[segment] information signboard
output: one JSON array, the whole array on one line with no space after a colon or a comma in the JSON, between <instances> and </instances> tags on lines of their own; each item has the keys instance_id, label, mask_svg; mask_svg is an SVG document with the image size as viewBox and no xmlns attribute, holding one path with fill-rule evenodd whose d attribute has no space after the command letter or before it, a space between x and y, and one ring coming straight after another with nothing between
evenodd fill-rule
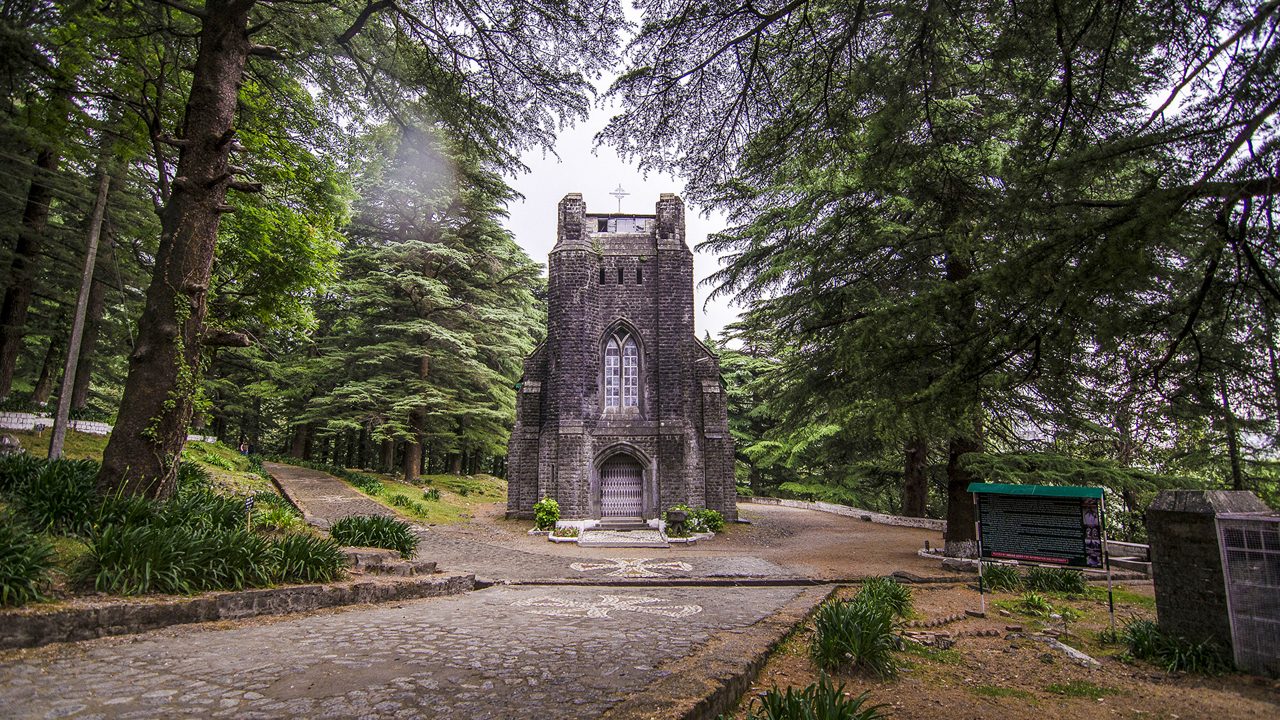
<instances>
[{"instance_id":1,"label":"information signboard","mask_svg":"<svg viewBox=\"0 0 1280 720\"><path fill-rule=\"evenodd\" d=\"M1005 559L1072 567L1103 568L1102 492L1100 488L972 483L968 490L977 496L979 543L983 559Z\"/></svg>"}]
</instances>

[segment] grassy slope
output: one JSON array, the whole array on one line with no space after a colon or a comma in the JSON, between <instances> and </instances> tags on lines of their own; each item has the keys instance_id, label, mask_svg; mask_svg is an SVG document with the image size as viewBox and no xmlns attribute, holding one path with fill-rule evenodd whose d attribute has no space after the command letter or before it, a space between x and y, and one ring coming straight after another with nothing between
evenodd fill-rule
<instances>
[{"instance_id":1,"label":"grassy slope","mask_svg":"<svg viewBox=\"0 0 1280 720\"><path fill-rule=\"evenodd\" d=\"M209 470L217 487L226 493L243 495L262 490L274 490L270 482L250 470L248 459L235 450L219 443L188 442L183 453L183 459L196 462ZM90 459L100 462L108 437L69 430L64 445L64 457L71 459ZM39 457L45 457L48 453L49 431L39 433L10 431L30 454Z\"/></svg>"},{"instance_id":2,"label":"grassy slope","mask_svg":"<svg viewBox=\"0 0 1280 720\"><path fill-rule=\"evenodd\" d=\"M402 514L429 524L455 524L469 521L478 505L506 501L507 491L506 481L489 475L457 476L445 474L422 476L422 486L403 483L387 475L375 474L384 484L384 492L373 498ZM416 513L410 508L393 506L391 497L402 495L425 506L426 513ZM424 499L425 488L437 488L440 492L441 500L433 501Z\"/></svg>"}]
</instances>

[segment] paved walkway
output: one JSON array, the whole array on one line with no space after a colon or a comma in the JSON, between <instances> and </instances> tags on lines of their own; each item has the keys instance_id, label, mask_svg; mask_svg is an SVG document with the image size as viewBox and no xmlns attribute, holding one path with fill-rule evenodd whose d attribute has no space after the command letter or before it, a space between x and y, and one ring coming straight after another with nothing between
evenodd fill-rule
<instances>
[{"instance_id":1,"label":"paved walkway","mask_svg":"<svg viewBox=\"0 0 1280 720\"><path fill-rule=\"evenodd\" d=\"M777 564L757 557L747 556L684 557L661 550L616 549L612 552L576 555L531 552L460 536L443 527L430 528L415 525L419 543L419 557L437 562L438 569L445 571L474 572L481 581L500 582L665 579L797 579L796 574ZM342 480L318 471L282 464L266 463L265 467L309 517L329 523L347 515L362 514L397 515L387 507L370 499Z\"/></svg>"},{"instance_id":2,"label":"paved walkway","mask_svg":"<svg viewBox=\"0 0 1280 720\"><path fill-rule=\"evenodd\" d=\"M740 632L800 595L800 588L618 588L507 586L449 597L242 625L231 629L187 626L130 638L114 638L0 655L0 716L19 718L288 717L435 718L593 718L669 673L661 665L689 657L716 632Z\"/></svg>"}]
</instances>

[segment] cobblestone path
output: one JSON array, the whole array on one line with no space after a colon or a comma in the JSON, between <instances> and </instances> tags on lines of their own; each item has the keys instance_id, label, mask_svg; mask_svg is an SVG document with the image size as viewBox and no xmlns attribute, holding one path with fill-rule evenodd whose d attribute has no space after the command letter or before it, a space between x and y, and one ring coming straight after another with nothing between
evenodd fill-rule
<instances>
[{"instance_id":1,"label":"cobblestone path","mask_svg":"<svg viewBox=\"0 0 1280 720\"><path fill-rule=\"evenodd\" d=\"M650 551L652 561L638 572L618 574L618 568L607 567L609 561L594 557L568 557L561 555L543 555L451 535L447 531L418 526L419 554L424 559L436 561L439 570L473 572L482 581L569 580L703 578L793 578L796 574L772 562L751 556L730 556L679 558L682 562L668 562L676 558L659 550ZM265 467L309 516L328 522L353 514L373 514L397 516L392 510L368 498L345 482L322 472L283 464L265 463ZM635 559L635 550L619 556Z\"/></svg>"},{"instance_id":2,"label":"cobblestone path","mask_svg":"<svg viewBox=\"0 0 1280 720\"><path fill-rule=\"evenodd\" d=\"M17 718L288 717L588 718L598 716L621 699L666 675L660 665L688 655L716 632L741 630L772 613L799 594L797 588L642 588L506 586L445 598L243 625L230 629L188 626L135 637L105 639L0 656L0 716Z\"/></svg>"}]
</instances>

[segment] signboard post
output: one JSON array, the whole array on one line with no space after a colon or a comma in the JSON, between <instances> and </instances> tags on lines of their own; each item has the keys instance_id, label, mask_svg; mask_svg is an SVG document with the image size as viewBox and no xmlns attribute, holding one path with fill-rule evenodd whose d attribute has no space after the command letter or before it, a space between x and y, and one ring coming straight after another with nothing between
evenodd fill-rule
<instances>
[{"instance_id":1,"label":"signboard post","mask_svg":"<svg viewBox=\"0 0 1280 720\"><path fill-rule=\"evenodd\" d=\"M1102 489L1089 487L1019 485L984 483L972 483L968 489L974 495L977 511L980 595L985 592L981 561L1002 559L1063 567L1106 569L1112 629L1114 629L1114 606L1110 568L1105 546L1106 541Z\"/></svg>"}]
</instances>

